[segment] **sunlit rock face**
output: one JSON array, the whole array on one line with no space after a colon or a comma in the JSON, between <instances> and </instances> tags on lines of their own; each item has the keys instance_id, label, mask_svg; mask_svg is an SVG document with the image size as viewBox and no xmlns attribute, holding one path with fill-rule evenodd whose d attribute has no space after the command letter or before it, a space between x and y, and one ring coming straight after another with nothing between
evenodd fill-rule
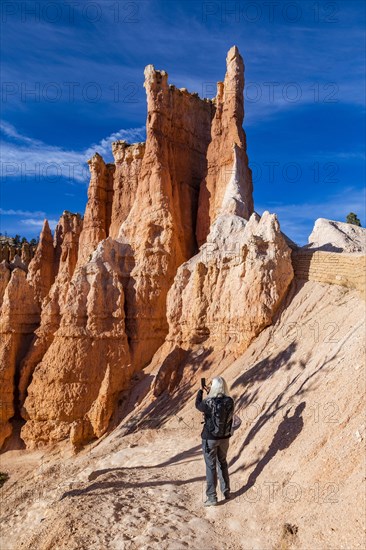
<instances>
[{"instance_id":1,"label":"sunlit rock face","mask_svg":"<svg viewBox=\"0 0 366 550\"><path fill-rule=\"evenodd\" d=\"M60 440L71 433L75 445L92 437L98 437L105 432L119 393L125 386L131 374L131 368L128 344L125 330L124 295L120 265L122 245L113 239L108 238L99 244L90 261L76 271L70 283L61 318L60 325L54 336L52 343L33 373L33 379L27 389L27 396L23 409L23 416L28 420L22 431L22 436L29 446L38 441ZM45 393L45 387L52 389L49 394Z\"/></svg>"},{"instance_id":2,"label":"sunlit rock face","mask_svg":"<svg viewBox=\"0 0 366 550\"><path fill-rule=\"evenodd\" d=\"M180 339L188 345L191 338L182 326L181 335L176 324L187 319L191 310L205 320L198 332L204 332L214 313L213 305L198 305L196 279L202 279L207 301L218 291L220 299L216 306L217 319L228 322L231 288L238 273L250 280L248 261L257 255L256 233L250 233L246 223L253 211L251 171L248 166L243 120L244 64L237 47L228 52L226 78L219 84L216 99L210 100L168 84L168 74L149 65L145 70L145 86L147 98L146 142L133 144L118 140L112 144L114 163L108 163L96 152L88 162L91 175L84 217L64 211L53 237L46 222L38 248L27 273L14 275L16 268L4 264L1 272L0 289L5 304L9 303L8 293L19 287L26 297L28 318L33 320L21 334L27 334L27 344L20 350L14 339L11 365L6 370L6 395L12 404L4 418L4 440L9 434L8 420L18 413L25 421L21 434L28 447L69 438L76 446L105 433L117 404L119 393L129 387L131 376L145 367L167 339ZM282 293L275 269L267 280L276 286L271 299L263 291L264 281L256 283L256 289L246 292L266 302L255 315L253 334L268 322ZM213 254L222 257L228 275L226 283L221 264L216 267L221 286L216 288L211 278L206 280L203 271L213 269L210 262L196 262L214 244ZM237 238L243 254L241 267L232 264L225 256L226 239L230 245ZM268 222L272 229L271 237L263 239L277 262L280 256L280 242L275 221ZM182 282L182 269L190 272L192 294L189 298ZM248 227L262 224L253 218ZM241 297L246 300L246 294L240 286ZM175 299L183 305L178 312ZM197 310L190 304L193 297Z\"/></svg>"},{"instance_id":3,"label":"sunlit rock face","mask_svg":"<svg viewBox=\"0 0 366 550\"><path fill-rule=\"evenodd\" d=\"M293 278L293 271L291 261L291 251L282 236L276 216L265 212L261 218L253 213L248 223L244 218L228 213L222 213L212 225L206 242L201 248L199 253L179 267L176 277L168 295L167 312L170 330L166 340L174 345L188 349L198 343L204 343L205 348L217 349L222 348L236 355L243 353L253 339L265 327L269 325Z\"/></svg>"}]
</instances>

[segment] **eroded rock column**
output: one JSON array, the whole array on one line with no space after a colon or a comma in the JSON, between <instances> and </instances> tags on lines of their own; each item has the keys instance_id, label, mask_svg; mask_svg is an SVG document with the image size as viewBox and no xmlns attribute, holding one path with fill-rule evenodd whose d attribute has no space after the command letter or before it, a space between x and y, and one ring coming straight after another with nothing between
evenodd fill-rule
<instances>
[{"instance_id":1,"label":"eroded rock column","mask_svg":"<svg viewBox=\"0 0 366 550\"><path fill-rule=\"evenodd\" d=\"M206 240L211 225L220 213L226 189L230 181L235 177L242 202L241 211L237 213L248 220L253 211L253 196L252 175L249 165L246 150L246 136L243 128L244 110L244 63L238 49L235 45L229 50L226 61L227 69L224 82L219 82L215 101L215 115L213 119L211 130L211 140L207 155L207 175L202 182L200 189L199 203L196 232L198 245L201 246Z\"/></svg>"}]
</instances>

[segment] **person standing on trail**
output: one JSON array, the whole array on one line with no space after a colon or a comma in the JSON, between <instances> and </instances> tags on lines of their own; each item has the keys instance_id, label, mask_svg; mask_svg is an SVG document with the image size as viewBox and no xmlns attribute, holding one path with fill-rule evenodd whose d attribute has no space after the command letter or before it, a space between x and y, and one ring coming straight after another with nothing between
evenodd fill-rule
<instances>
[{"instance_id":1,"label":"person standing on trail","mask_svg":"<svg viewBox=\"0 0 366 550\"><path fill-rule=\"evenodd\" d=\"M230 485L227 460L226 458L229 446L229 439L232 434L232 430L234 406L234 402L229 393L226 381L220 376L213 379L210 389L206 386L205 379L201 379L201 384L202 388L198 391L196 398L195 405L199 411L204 413L204 426L201 434L202 442L202 447L206 468L206 500L203 506L213 506L217 505L217 494L216 490L217 482L217 470L220 483L221 490L226 500L230 499ZM204 388L208 393L207 399L203 399L203 392Z\"/></svg>"}]
</instances>

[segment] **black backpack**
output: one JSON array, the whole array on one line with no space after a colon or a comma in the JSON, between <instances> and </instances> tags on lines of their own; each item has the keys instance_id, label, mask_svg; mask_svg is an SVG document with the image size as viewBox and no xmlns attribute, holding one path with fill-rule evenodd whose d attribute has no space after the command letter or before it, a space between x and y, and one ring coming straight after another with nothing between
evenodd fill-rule
<instances>
[{"instance_id":1,"label":"black backpack","mask_svg":"<svg viewBox=\"0 0 366 550\"><path fill-rule=\"evenodd\" d=\"M234 405L232 398L224 395L220 395L214 398L208 398L206 402L209 406L211 410L211 414L208 419L207 426L209 432L217 438L223 438L231 435L231 431L233 419Z\"/></svg>"}]
</instances>

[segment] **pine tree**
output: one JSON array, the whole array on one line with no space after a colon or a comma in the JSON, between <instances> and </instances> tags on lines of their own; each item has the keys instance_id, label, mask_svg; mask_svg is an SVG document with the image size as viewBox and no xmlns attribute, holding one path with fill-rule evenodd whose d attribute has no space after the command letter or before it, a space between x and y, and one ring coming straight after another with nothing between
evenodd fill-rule
<instances>
[{"instance_id":1,"label":"pine tree","mask_svg":"<svg viewBox=\"0 0 366 550\"><path fill-rule=\"evenodd\" d=\"M347 215L346 220L346 222L350 224L355 225L361 227L361 223L356 214L352 212L351 212Z\"/></svg>"}]
</instances>

